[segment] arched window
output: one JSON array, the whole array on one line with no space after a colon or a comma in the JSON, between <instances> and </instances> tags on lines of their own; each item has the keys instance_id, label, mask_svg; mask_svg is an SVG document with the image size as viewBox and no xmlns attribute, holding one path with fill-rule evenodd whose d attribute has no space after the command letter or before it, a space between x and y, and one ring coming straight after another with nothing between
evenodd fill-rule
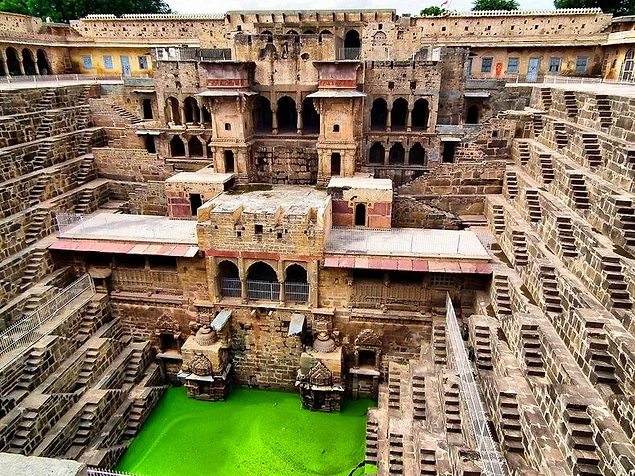
<instances>
[{"instance_id":1,"label":"arched window","mask_svg":"<svg viewBox=\"0 0 635 476\"><path fill-rule=\"evenodd\" d=\"M294 30L289 30L286 34L293 37L293 42L295 43L299 43L300 41L300 37L298 32Z\"/></svg>"},{"instance_id":2,"label":"arched window","mask_svg":"<svg viewBox=\"0 0 635 476\"><path fill-rule=\"evenodd\" d=\"M184 102L185 110L185 119L186 123L193 123L197 124L200 123L200 110L198 105L195 99L191 97L187 97Z\"/></svg>"},{"instance_id":3,"label":"arched window","mask_svg":"<svg viewBox=\"0 0 635 476\"><path fill-rule=\"evenodd\" d=\"M328 35L332 36L332 32L326 29L324 31L323 29L320 33L321 36Z\"/></svg>"},{"instance_id":4,"label":"arched window","mask_svg":"<svg viewBox=\"0 0 635 476\"><path fill-rule=\"evenodd\" d=\"M269 264L259 261L250 266L247 273L247 289L249 299L258 300L278 300L280 296L280 285L275 270Z\"/></svg>"},{"instance_id":5,"label":"arched window","mask_svg":"<svg viewBox=\"0 0 635 476\"><path fill-rule=\"evenodd\" d=\"M375 142L370 148L369 157L369 163L374 164L383 164L385 156L385 149L383 145L379 142Z\"/></svg>"},{"instance_id":6,"label":"arched window","mask_svg":"<svg viewBox=\"0 0 635 476\"><path fill-rule=\"evenodd\" d=\"M188 145L189 153L190 157L203 157L203 150L202 143L199 138L194 136L188 140Z\"/></svg>"},{"instance_id":7,"label":"arched window","mask_svg":"<svg viewBox=\"0 0 635 476\"><path fill-rule=\"evenodd\" d=\"M387 125L387 119L388 111L386 99L378 98L373 101L372 105L371 114L371 130L385 130Z\"/></svg>"},{"instance_id":8,"label":"arched window","mask_svg":"<svg viewBox=\"0 0 635 476\"><path fill-rule=\"evenodd\" d=\"M355 207L355 221L354 219L355 226L366 226L366 205L361 203L357 203Z\"/></svg>"},{"instance_id":9,"label":"arched window","mask_svg":"<svg viewBox=\"0 0 635 476\"><path fill-rule=\"evenodd\" d=\"M23 65L26 75L35 75L36 73L35 67L35 63L32 52L27 47L22 50L23 61Z\"/></svg>"},{"instance_id":10,"label":"arched window","mask_svg":"<svg viewBox=\"0 0 635 476\"><path fill-rule=\"evenodd\" d=\"M635 76L634 74L635 68L635 49L631 49L627 51L625 56L625 60L623 65L621 79L624 81L632 81Z\"/></svg>"},{"instance_id":11,"label":"arched window","mask_svg":"<svg viewBox=\"0 0 635 476\"><path fill-rule=\"evenodd\" d=\"M17 51L12 47L6 48L7 67L10 75L14 76L21 75Z\"/></svg>"},{"instance_id":12,"label":"arched window","mask_svg":"<svg viewBox=\"0 0 635 476\"><path fill-rule=\"evenodd\" d=\"M229 150L224 150L225 173L234 173L235 169L235 164L234 155L233 151Z\"/></svg>"},{"instance_id":13,"label":"arched window","mask_svg":"<svg viewBox=\"0 0 635 476\"><path fill-rule=\"evenodd\" d=\"M312 98L305 98L302 104L302 116L303 128L304 132L309 134L314 133L318 133L320 126L320 118L314 106Z\"/></svg>"},{"instance_id":14,"label":"arched window","mask_svg":"<svg viewBox=\"0 0 635 476\"><path fill-rule=\"evenodd\" d=\"M169 143L171 157L185 157L185 148L183 142L179 136L173 136Z\"/></svg>"},{"instance_id":15,"label":"arched window","mask_svg":"<svg viewBox=\"0 0 635 476\"><path fill-rule=\"evenodd\" d=\"M308 301L309 287L307 280L307 273L305 268L297 264L292 264L286 268L285 275L285 293L287 301L296 302L304 302Z\"/></svg>"},{"instance_id":16,"label":"arched window","mask_svg":"<svg viewBox=\"0 0 635 476\"><path fill-rule=\"evenodd\" d=\"M304 30L303 33L305 35L315 35L316 33L315 31L311 29L306 29L308 30Z\"/></svg>"},{"instance_id":17,"label":"arched window","mask_svg":"<svg viewBox=\"0 0 635 476\"><path fill-rule=\"evenodd\" d=\"M252 115L255 131L260 132L265 132L270 133L272 130L272 118L273 118L270 101L265 97L261 96L257 96L254 101L254 105Z\"/></svg>"},{"instance_id":18,"label":"arched window","mask_svg":"<svg viewBox=\"0 0 635 476\"><path fill-rule=\"evenodd\" d=\"M232 261L223 261L218 265L217 274L219 277L219 281L220 295L224 297L241 297L241 284L238 267Z\"/></svg>"},{"instance_id":19,"label":"arched window","mask_svg":"<svg viewBox=\"0 0 635 476\"><path fill-rule=\"evenodd\" d=\"M278 100L278 104L277 117L279 130L282 132L297 132L297 116L296 103L290 96L284 96Z\"/></svg>"},{"instance_id":20,"label":"arched window","mask_svg":"<svg viewBox=\"0 0 635 476\"><path fill-rule=\"evenodd\" d=\"M408 103L406 99L402 98L397 98L393 103L391 114L391 127L393 131L400 131L406 129L406 125L408 109Z\"/></svg>"},{"instance_id":21,"label":"arched window","mask_svg":"<svg viewBox=\"0 0 635 476\"><path fill-rule=\"evenodd\" d=\"M471 105L468 109L466 117L466 123L469 124L478 124L479 120L479 109L477 105Z\"/></svg>"},{"instance_id":22,"label":"arched window","mask_svg":"<svg viewBox=\"0 0 635 476\"><path fill-rule=\"evenodd\" d=\"M414 102L412 116L412 130L428 130L429 110L429 102L425 99L421 98Z\"/></svg>"},{"instance_id":23,"label":"arched window","mask_svg":"<svg viewBox=\"0 0 635 476\"><path fill-rule=\"evenodd\" d=\"M409 165L417 165L421 166L425 165L425 151L421 144L417 142L411 148L409 152Z\"/></svg>"},{"instance_id":24,"label":"arched window","mask_svg":"<svg viewBox=\"0 0 635 476\"><path fill-rule=\"evenodd\" d=\"M400 143L395 143L391 148L389 152L389 164L403 164L405 160L405 151L403 145Z\"/></svg>"},{"instance_id":25,"label":"arched window","mask_svg":"<svg viewBox=\"0 0 635 476\"><path fill-rule=\"evenodd\" d=\"M178 100L174 97L170 96L166 100L165 116L168 123L172 123L177 125L181 125L181 121L179 109L179 104Z\"/></svg>"},{"instance_id":26,"label":"arched window","mask_svg":"<svg viewBox=\"0 0 635 476\"><path fill-rule=\"evenodd\" d=\"M43 49L38 49L36 53L38 68L40 72L40 75L47 75L52 73L47 57L46 53Z\"/></svg>"},{"instance_id":27,"label":"arched window","mask_svg":"<svg viewBox=\"0 0 635 476\"><path fill-rule=\"evenodd\" d=\"M266 39L267 43L273 43L273 34L269 31L262 31L260 35Z\"/></svg>"},{"instance_id":28,"label":"arched window","mask_svg":"<svg viewBox=\"0 0 635 476\"><path fill-rule=\"evenodd\" d=\"M344 45L344 59L356 60L360 59L361 49L361 45L360 34L355 30L350 30L345 34Z\"/></svg>"}]
</instances>

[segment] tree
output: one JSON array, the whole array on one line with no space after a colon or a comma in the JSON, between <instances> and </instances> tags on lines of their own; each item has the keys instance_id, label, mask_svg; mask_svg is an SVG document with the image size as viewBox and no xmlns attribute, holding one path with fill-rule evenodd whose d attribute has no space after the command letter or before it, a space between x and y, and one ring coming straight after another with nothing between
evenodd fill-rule
<instances>
[{"instance_id":1,"label":"tree","mask_svg":"<svg viewBox=\"0 0 635 476\"><path fill-rule=\"evenodd\" d=\"M479 10L505 10L510 11L519 9L519 3L515 0L475 0L472 10L474 11Z\"/></svg>"},{"instance_id":2,"label":"tree","mask_svg":"<svg viewBox=\"0 0 635 476\"><path fill-rule=\"evenodd\" d=\"M50 17L55 22L65 22L83 17L89 14L113 14L119 16L124 14L159 13L170 13L171 9L165 0L0 0L0 11L4 11L44 18Z\"/></svg>"},{"instance_id":3,"label":"tree","mask_svg":"<svg viewBox=\"0 0 635 476\"><path fill-rule=\"evenodd\" d=\"M447 10L437 6L430 6L421 10L420 13L421 16L442 16L446 14Z\"/></svg>"},{"instance_id":4,"label":"tree","mask_svg":"<svg viewBox=\"0 0 635 476\"><path fill-rule=\"evenodd\" d=\"M615 16L635 15L635 0L555 0L553 5L557 8L601 8L604 13L611 13Z\"/></svg>"}]
</instances>

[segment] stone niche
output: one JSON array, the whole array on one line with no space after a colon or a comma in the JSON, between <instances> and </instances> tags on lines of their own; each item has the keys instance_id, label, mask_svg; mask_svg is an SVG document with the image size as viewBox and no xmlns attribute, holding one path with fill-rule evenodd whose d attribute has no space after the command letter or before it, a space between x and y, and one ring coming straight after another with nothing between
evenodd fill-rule
<instances>
[{"instance_id":1,"label":"stone niche","mask_svg":"<svg viewBox=\"0 0 635 476\"><path fill-rule=\"evenodd\" d=\"M332 323L329 317L325 316L315 322L314 326L317 334L312 347L302 354L300 358L300 366L295 384L299 389L303 408L313 411L333 412L341 410L341 401L344 390L342 375L343 351L339 341L339 333L332 330Z\"/></svg>"},{"instance_id":2,"label":"stone niche","mask_svg":"<svg viewBox=\"0 0 635 476\"><path fill-rule=\"evenodd\" d=\"M218 401L227 399L231 366L229 352L230 343L228 323L232 313L228 310L222 310L214 319L211 324L198 327L195 335L189 337L181 348L181 352L183 359L183 364L178 376L185 386L189 397L201 400Z\"/></svg>"}]
</instances>

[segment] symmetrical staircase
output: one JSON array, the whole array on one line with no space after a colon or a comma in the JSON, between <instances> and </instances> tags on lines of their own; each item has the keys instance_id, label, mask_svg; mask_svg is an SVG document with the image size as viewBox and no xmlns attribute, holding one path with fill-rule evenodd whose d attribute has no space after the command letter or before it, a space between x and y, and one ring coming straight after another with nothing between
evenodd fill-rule
<instances>
[{"instance_id":1,"label":"symmetrical staircase","mask_svg":"<svg viewBox=\"0 0 635 476\"><path fill-rule=\"evenodd\" d=\"M31 254L27 265L21 281L21 287L23 291L27 289L38 277L42 268L42 264L44 263L47 250L34 250Z\"/></svg>"},{"instance_id":2,"label":"symmetrical staircase","mask_svg":"<svg viewBox=\"0 0 635 476\"><path fill-rule=\"evenodd\" d=\"M598 115L601 128L609 128L612 124L612 119L611 102L608 96L604 95L596 95L596 106L598 111Z\"/></svg>"},{"instance_id":3,"label":"symmetrical staircase","mask_svg":"<svg viewBox=\"0 0 635 476\"><path fill-rule=\"evenodd\" d=\"M625 309L631 309L633 304L629 293L627 284L624 280L624 276L622 271L622 267L619 256L602 256L601 268L604 279L602 283L610 297L610 306L614 308Z\"/></svg>"},{"instance_id":4,"label":"symmetrical staircase","mask_svg":"<svg viewBox=\"0 0 635 476\"><path fill-rule=\"evenodd\" d=\"M578 251L573 233L573 228L571 218L565 215L556 215L556 226L560 245L562 250L563 258L574 258L578 256Z\"/></svg>"},{"instance_id":5,"label":"symmetrical staircase","mask_svg":"<svg viewBox=\"0 0 635 476\"><path fill-rule=\"evenodd\" d=\"M527 265L528 261L528 255L526 246L526 242L525 233L521 230L514 229L516 230L512 230L512 241L515 265L519 266L523 266Z\"/></svg>"},{"instance_id":6,"label":"symmetrical staircase","mask_svg":"<svg viewBox=\"0 0 635 476\"><path fill-rule=\"evenodd\" d=\"M25 241L28 246L36 242L39 238L44 226L44 222L49 215L48 210L38 209L33 214L31 222L25 235Z\"/></svg>"},{"instance_id":7,"label":"symmetrical staircase","mask_svg":"<svg viewBox=\"0 0 635 476\"><path fill-rule=\"evenodd\" d=\"M540 153L539 156L540 165L541 169L541 173L543 180L544 184L549 184L553 181L554 177L553 163L551 155L546 153Z\"/></svg>"},{"instance_id":8,"label":"symmetrical staircase","mask_svg":"<svg viewBox=\"0 0 635 476\"><path fill-rule=\"evenodd\" d=\"M523 349L522 351L524 360L527 367L527 374L532 376L543 377L545 376L545 371L544 364L541 352L541 344L538 332L538 326L531 324L523 324L521 328L522 345Z\"/></svg>"},{"instance_id":9,"label":"symmetrical staircase","mask_svg":"<svg viewBox=\"0 0 635 476\"><path fill-rule=\"evenodd\" d=\"M433 327L433 346L435 365L445 365L447 360L446 332L445 324L435 324Z\"/></svg>"},{"instance_id":10,"label":"symmetrical staircase","mask_svg":"<svg viewBox=\"0 0 635 476\"><path fill-rule=\"evenodd\" d=\"M551 108L553 101L551 91L551 89L547 88L540 88L541 100L544 108L546 111Z\"/></svg>"},{"instance_id":11,"label":"symmetrical staircase","mask_svg":"<svg viewBox=\"0 0 635 476\"><path fill-rule=\"evenodd\" d=\"M454 381L447 381L444 385L444 403L445 411L446 431L449 433L462 433L461 417L460 412L459 389L458 382Z\"/></svg>"},{"instance_id":12,"label":"symmetrical staircase","mask_svg":"<svg viewBox=\"0 0 635 476\"><path fill-rule=\"evenodd\" d=\"M515 171L511 170L507 170L505 174L505 181L507 192L507 194L511 200L517 197L518 193L517 175Z\"/></svg>"},{"instance_id":13,"label":"symmetrical staircase","mask_svg":"<svg viewBox=\"0 0 635 476\"><path fill-rule=\"evenodd\" d=\"M589 133L583 133L582 135L583 153L587 160L590 168L596 167L602 165L602 157L599 143L597 134Z\"/></svg>"},{"instance_id":14,"label":"symmetrical staircase","mask_svg":"<svg viewBox=\"0 0 635 476\"><path fill-rule=\"evenodd\" d=\"M574 202L577 209L590 209L590 201L584 177L581 173L574 172L570 172L567 174L568 176L569 187L572 191L572 197Z\"/></svg>"},{"instance_id":15,"label":"symmetrical staircase","mask_svg":"<svg viewBox=\"0 0 635 476\"><path fill-rule=\"evenodd\" d=\"M525 192L527 204L527 208L529 212L529 218L531 222L539 222L542 217L541 207L539 201L538 190L534 189L526 189Z\"/></svg>"},{"instance_id":16,"label":"symmetrical staircase","mask_svg":"<svg viewBox=\"0 0 635 476\"><path fill-rule=\"evenodd\" d=\"M558 314L562 312L560 293L559 294L557 280L555 274L555 268L550 265L540 265L540 272L543 298L545 303L545 311L549 312L553 312Z\"/></svg>"},{"instance_id":17,"label":"symmetrical staircase","mask_svg":"<svg viewBox=\"0 0 635 476\"><path fill-rule=\"evenodd\" d=\"M499 316L511 315L512 312L511 307L511 299L509 293L509 285L507 276L502 275L494 275L494 285L496 312Z\"/></svg>"},{"instance_id":18,"label":"symmetrical staircase","mask_svg":"<svg viewBox=\"0 0 635 476\"><path fill-rule=\"evenodd\" d=\"M555 137L557 148L561 148L565 147L568 143L568 136L564 124L559 122L554 122L553 126L555 134Z\"/></svg>"},{"instance_id":19,"label":"symmetrical staircase","mask_svg":"<svg viewBox=\"0 0 635 476\"><path fill-rule=\"evenodd\" d=\"M579 112L578 110L577 101L574 93L569 91L564 91L564 98L567 115L571 118L576 118Z\"/></svg>"},{"instance_id":20,"label":"symmetrical staircase","mask_svg":"<svg viewBox=\"0 0 635 476\"><path fill-rule=\"evenodd\" d=\"M422 375L412 374L412 392L413 412L413 416L415 420L425 420L426 416L425 382L425 377Z\"/></svg>"}]
</instances>

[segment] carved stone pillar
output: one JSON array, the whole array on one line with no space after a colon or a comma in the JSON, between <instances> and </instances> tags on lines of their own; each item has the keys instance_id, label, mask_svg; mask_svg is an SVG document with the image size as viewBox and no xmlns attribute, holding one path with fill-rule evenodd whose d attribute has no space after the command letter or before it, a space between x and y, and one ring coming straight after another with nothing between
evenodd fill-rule
<instances>
[{"instance_id":1,"label":"carved stone pillar","mask_svg":"<svg viewBox=\"0 0 635 476\"><path fill-rule=\"evenodd\" d=\"M272 134L276 135L279 133L278 124L277 112L278 108L277 103L273 103L271 104L272 114Z\"/></svg>"},{"instance_id":2,"label":"carved stone pillar","mask_svg":"<svg viewBox=\"0 0 635 476\"><path fill-rule=\"evenodd\" d=\"M387 110L386 125L386 132L391 132L391 118L392 108L388 108Z\"/></svg>"},{"instance_id":3,"label":"carved stone pillar","mask_svg":"<svg viewBox=\"0 0 635 476\"><path fill-rule=\"evenodd\" d=\"M7 59L6 55L5 50L0 50L0 55L2 59L4 73L6 77L10 76Z\"/></svg>"},{"instance_id":4,"label":"carved stone pillar","mask_svg":"<svg viewBox=\"0 0 635 476\"><path fill-rule=\"evenodd\" d=\"M297 116L297 134L302 135L303 133L303 128L302 109L302 105L300 104L301 105L296 108Z\"/></svg>"},{"instance_id":5,"label":"carved stone pillar","mask_svg":"<svg viewBox=\"0 0 635 476\"><path fill-rule=\"evenodd\" d=\"M407 111L407 117L406 130L407 132L411 132L412 130L412 113L413 109L409 107Z\"/></svg>"}]
</instances>

